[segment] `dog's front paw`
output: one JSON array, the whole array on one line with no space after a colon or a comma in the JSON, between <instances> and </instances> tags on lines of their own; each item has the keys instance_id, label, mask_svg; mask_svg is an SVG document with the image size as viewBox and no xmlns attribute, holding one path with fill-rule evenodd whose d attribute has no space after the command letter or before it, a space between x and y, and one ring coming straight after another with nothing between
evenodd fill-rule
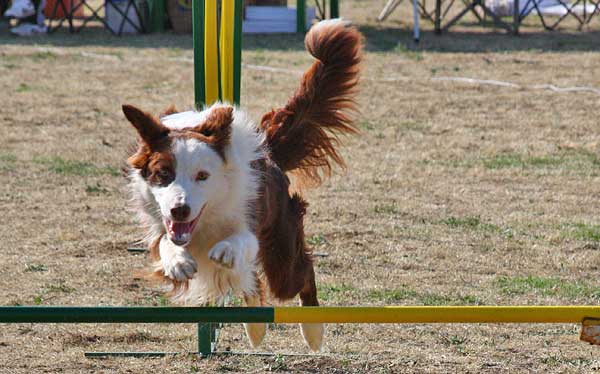
<instances>
[{"instance_id":1,"label":"dog's front paw","mask_svg":"<svg viewBox=\"0 0 600 374\"><path fill-rule=\"evenodd\" d=\"M164 275L174 280L182 282L187 280L192 279L197 270L197 264L191 255L187 252L179 252L169 260L163 262Z\"/></svg>"},{"instance_id":2,"label":"dog's front paw","mask_svg":"<svg viewBox=\"0 0 600 374\"><path fill-rule=\"evenodd\" d=\"M233 268L236 260L236 253L235 249L231 243L227 241L221 241L214 245L213 248L209 251L208 255L211 260L221 267L229 269Z\"/></svg>"}]
</instances>

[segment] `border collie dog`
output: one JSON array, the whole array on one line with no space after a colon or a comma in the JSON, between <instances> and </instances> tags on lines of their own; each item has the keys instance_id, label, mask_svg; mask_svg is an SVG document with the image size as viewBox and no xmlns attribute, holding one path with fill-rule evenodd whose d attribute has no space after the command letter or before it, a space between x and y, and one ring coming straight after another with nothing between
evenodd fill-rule
<instances>
[{"instance_id":1,"label":"border collie dog","mask_svg":"<svg viewBox=\"0 0 600 374\"><path fill-rule=\"evenodd\" d=\"M172 284L172 295L175 300L188 304L204 304L220 300L229 290L242 294L248 306L264 306L265 290L278 300L288 300L299 294L302 306L318 306L311 250L305 243L303 220L307 204L292 185L288 175L293 175L294 185L315 186L330 173L333 162L343 166L343 161L335 148L338 134L355 132L350 116L355 109L355 94L361 56L361 38L358 31L337 19L317 23L306 35L305 46L316 60L302 78L300 86L284 107L264 114L258 126L254 124L241 109L219 103L198 111L178 112L172 108L159 118L130 105L123 105L124 114L138 132L137 150L128 159L130 183L136 210L147 234L145 239L155 262L153 274ZM323 324L301 324L301 333L309 347L316 351L321 348L324 329ZM265 334L266 324L245 324L246 332L253 347L259 345Z\"/></svg>"}]
</instances>

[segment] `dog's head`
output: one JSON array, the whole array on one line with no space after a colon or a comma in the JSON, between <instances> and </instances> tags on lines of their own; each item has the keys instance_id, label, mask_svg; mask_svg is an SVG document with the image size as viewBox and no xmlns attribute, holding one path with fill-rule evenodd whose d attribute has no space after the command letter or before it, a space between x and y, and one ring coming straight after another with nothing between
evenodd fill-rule
<instances>
[{"instance_id":1,"label":"dog's head","mask_svg":"<svg viewBox=\"0 0 600 374\"><path fill-rule=\"evenodd\" d=\"M233 108L228 106L216 106L198 114L194 118L196 123L180 123L176 126L168 127L157 118L133 106L123 104L123 112L138 132L138 147L136 153L128 158L128 163L144 182L157 203L169 240L178 245L185 246L190 242L194 229L208 206L226 198L229 187L224 170L227 161L225 151L230 141L233 116Z\"/></svg>"}]
</instances>

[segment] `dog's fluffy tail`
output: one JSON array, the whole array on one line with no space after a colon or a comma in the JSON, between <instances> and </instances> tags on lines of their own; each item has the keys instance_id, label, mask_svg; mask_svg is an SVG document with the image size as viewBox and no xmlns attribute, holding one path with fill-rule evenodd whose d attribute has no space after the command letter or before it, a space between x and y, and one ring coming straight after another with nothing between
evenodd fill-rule
<instances>
[{"instance_id":1,"label":"dog's fluffy tail","mask_svg":"<svg viewBox=\"0 0 600 374\"><path fill-rule=\"evenodd\" d=\"M342 20L329 20L320 22L311 28L305 39L305 47L316 60L303 76L300 87L284 107L265 114L261 121L261 128L265 131L272 158L284 172L293 172L299 179L300 184L306 186L314 186L319 184L324 176L331 175L331 161L343 167L344 163L335 147L338 143L338 135L345 133L356 133L351 117L352 112L356 110L354 97L359 73L359 64L361 60L361 35L355 28L346 26Z\"/></svg>"}]
</instances>

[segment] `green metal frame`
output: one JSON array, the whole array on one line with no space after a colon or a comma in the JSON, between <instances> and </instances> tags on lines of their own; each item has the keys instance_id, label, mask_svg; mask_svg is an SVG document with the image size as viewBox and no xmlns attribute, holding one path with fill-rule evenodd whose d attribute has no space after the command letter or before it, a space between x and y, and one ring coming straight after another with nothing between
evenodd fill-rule
<instances>
[{"instance_id":1,"label":"green metal frame","mask_svg":"<svg viewBox=\"0 0 600 374\"><path fill-rule=\"evenodd\" d=\"M296 29L297 33L306 33L306 0L296 0ZM330 0L330 18L339 18L339 0ZM324 1L324 5L326 8L326 1ZM325 10L322 11L325 12Z\"/></svg>"},{"instance_id":2,"label":"green metal frame","mask_svg":"<svg viewBox=\"0 0 600 374\"><path fill-rule=\"evenodd\" d=\"M232 323L255 322L273 322L274 316L274 308L220 307L81 307L0 307L0 323L197 323L197 353L202 357L208 357L216 351L220 327L223 322ZM177 353L161 352L85 352L86 357L104 357L108 356L125 357L159 357Z\"/></svg>"},{"instance_id":3,"label":"green metal frame","mask_svg":"<svg viewBox=\"0 0 600 374\"><path fill-rule=\"evenodd\" d=\"M330 0L330 18L339 18L339 1L337 0Z\"/></svg>"},{"instance_id":4,"label":"green metal frame","mask_svg":"<svg viewBox=\"0 0 600 374\"><path fill-rule=\"evenodd\" d=\"M149 2L150 8L150 28L149 26L151 32L164 32L165 26L165 0L152 0Z\"/></svg>"},{"instance_id":5,"label":"green metal frame","mask_svg":"<svg viewBox=\"0 0 600 374\"><path fill-rule=\"evenodd\" d=\"M0 323L247 323L274 322L274 308L270 307L120 307L116 306L86 307L46 306L24 306L12 307L0 307Z\"/></svg>"},{"instance_id":6,"label":"green metal frame","mask_svg":"<svg viewBox=\"0 0 600 374\"><path fill-rule=\"evenodd\" d=\"M306 0L297 0L296 5L296 29L297 33L305 33L306 31Z\"/></svg>"},{"instance_id":7,"label":"green metal frame","mask_svg":"<svg viewBox=\"0 0 600 374\"><path fill-rule=\"evenodd\" d=\"M204 83L205 79L204 52L204 11L205 7L204 0L193 0L192 9L193 25L193 38L194 60L194 90L195 104L197 109L201 109L205 102L205 88Z\"/></svg>"},{"instance_id":8,"label":"green metal frame","mask_svg":"<svg viewBox=\"0 0 600 374\"><path fill-rule=\"evenodd\" d=\"M241 80L241 61L242 39L243 8L243 0L235 0L234 22L237 27L234 28L234 103L238 106L240 102Z\"/></svg>"}]
</instances>

